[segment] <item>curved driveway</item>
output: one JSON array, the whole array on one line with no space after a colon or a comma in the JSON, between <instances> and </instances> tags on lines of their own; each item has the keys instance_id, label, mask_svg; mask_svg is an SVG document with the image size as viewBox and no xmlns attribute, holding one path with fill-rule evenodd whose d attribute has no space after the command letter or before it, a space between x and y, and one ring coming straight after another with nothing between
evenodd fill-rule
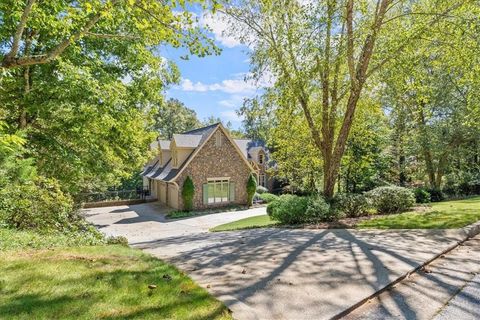
<instances>
[{"instance_id":1,"label":"curved driveway","mask_svg":"<svg viewBox=\"0 0 480 320\"><path fill-rule=\"evenodd\" d=\"M129 240L130 244L175 264L230 307L237 319L328 319L365 298L412 269L453 245L465 236L465 230L398 230L392 231L370 230L318 230L267 228L229 232L209 233L208 229L216 225L265 213L264 208L214 214L172 221L164 220L165 209L153 203L138 205L84 210L88 220L110 235L125 235Z\"/></svg>"}]
</instances>

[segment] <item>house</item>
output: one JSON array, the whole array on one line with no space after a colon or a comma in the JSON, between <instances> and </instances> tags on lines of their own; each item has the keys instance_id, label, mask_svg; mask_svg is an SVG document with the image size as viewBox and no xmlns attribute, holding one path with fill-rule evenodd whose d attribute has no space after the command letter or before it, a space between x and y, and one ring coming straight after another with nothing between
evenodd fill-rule
<instances>
[{"instance_id":1,"label":"house","mask_svg":"<svg viewBox=\"0 0 480 320\"><path fill-rule=\"evenodd\" d=\"M144 186L149 189L152 196L165 205L177 209L183 209L183 201L181 196L183 184L187 177L191 177L195 189L193 203L194 210L235 204L247 204L246 184L250 174L254 174L257 178L260 185L268 186L268 178L266 173L268 153L262 143L243 139L233 139L221 123L217 123L209 126L174 135L171 140L158 140L152 143L150 147L157 155L145 167L142 173L144 180Z\"/></svg>"}]
</instances>

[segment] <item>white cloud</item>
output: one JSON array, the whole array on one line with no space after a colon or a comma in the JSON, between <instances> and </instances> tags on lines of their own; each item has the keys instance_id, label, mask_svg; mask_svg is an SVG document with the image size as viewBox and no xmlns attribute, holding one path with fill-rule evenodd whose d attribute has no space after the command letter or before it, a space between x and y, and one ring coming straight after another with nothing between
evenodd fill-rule
<instances>
[{"instance_id":1,"label":"white cloud","mask_svg":"<svg viewBox=\"0 0 480 320\"><path fill-rule=\"evenodd\" d=\"M256 85L251 82L247 82L241 79L227 79L217 83L207 84L200 82L193 82L189 79L183 79L180 85L180 89L184 91L202 92L213 91L219 91L232 94L250 94L254 93L257 89Z\"/></svg>"},{"instance_id":2,"label":"white cloud","mask_svg":"<svg viewBox=\"0 0 480 320\"><path fill-rule=\"evenodd\" d=\"M243 102L246 97L245 96L237 95L232 95L227 99L219 101L219 105L220 105L227 108L234 109L232 108L237 108L243 105Z\"/></svg>"},{"instance_id":3,"label":"white cloud","mask_svg":"<svg viewBox=\"0 0 480 320\"><path fill-rule=\"evenodd\" d=\"M217 41L227 48L231 48L242 45L240 41L229 33L229 24L233 21L229 21L229 17L219 11L214 14L210 13L206 13L202 16L200 20L200 25L207 26L211 29L216 41Z\"/></svg>"},{"instance_id":4,"label":"white cloud","mask_svg":"<svg viewBox=\"0 0 480 320\"><path fill-rule=\"evenodd\" d=\"M226 121L235 122L241 122L243 119L243 117L238 115L236 112L237 111L230 110L228 111L224 111L220 112L220 116L222 120Z\"/></svg>"}]
</instances>

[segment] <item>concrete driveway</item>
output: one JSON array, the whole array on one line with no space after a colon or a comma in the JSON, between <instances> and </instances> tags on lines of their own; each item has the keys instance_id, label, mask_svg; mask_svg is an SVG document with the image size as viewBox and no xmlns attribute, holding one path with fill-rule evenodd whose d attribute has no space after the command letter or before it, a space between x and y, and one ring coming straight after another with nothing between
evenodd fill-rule
<instances>
[{"instance_id":1,"label":"concrete driveway","mask_svg":"<svg viewBox=\"0 0 480 320\"><path fill-rule=\"evenodd\" d=\"M155 204L85 210L88 219L109 235L125 235L132 245L175 264L230 307L237 319L327 319L333 317L377 291L397 278L452 246L466 235L464 230L399 230L395 231L341 230L259 229L231 232L207 233L208 228L216 225L254 215L264 214L265 208L215 214L176 221L165 221L162 208Z\"/></svg>"}]
</instances>

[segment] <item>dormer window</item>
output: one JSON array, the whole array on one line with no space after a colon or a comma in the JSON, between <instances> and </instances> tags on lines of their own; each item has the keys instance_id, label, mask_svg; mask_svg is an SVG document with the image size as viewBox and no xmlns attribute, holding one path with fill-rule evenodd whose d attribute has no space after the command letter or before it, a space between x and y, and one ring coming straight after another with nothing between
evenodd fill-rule
<instances>
[{"instance_id":1,"label":"dormer window","mask_svg":"<svg viewBox=\"0 0 480 320\"><path fill-rule=\"evenodd\" d=\"M264 164L264 162L265 158L264 160L265 155L262 153L260 153L258 157L258 160L259 164Z\"/></svg>"},{"instance_id":2,"label":"dormer window","mask_svg":"<svg viewBox=\"0 0 480 320\"><path fill-rule=\"evenodd\" d=\"M215 135L215 143L216 147L221 147L223 142L223 140L222 133L219 131L217 131Z\"/></svg>"}]
</instances>

